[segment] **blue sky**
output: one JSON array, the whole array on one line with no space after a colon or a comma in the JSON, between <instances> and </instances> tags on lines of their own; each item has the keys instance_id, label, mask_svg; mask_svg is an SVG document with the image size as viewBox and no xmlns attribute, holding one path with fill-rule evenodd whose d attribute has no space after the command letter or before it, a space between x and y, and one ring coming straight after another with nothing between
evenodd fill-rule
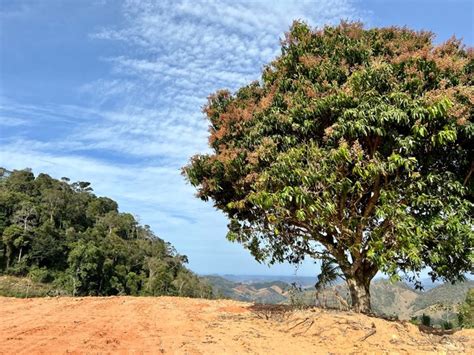
<instances>
[{"instance_id":1,"label":"blue sky","mask_svg":"<svg viewBox=\"0 0 474 355\"><path fill-rule=\"evenodd\" d=\"M221 88L235 89L259 77L262 66L278 54L280 38L294 19L303 19L313 26L337 22L341 19L362 20L368 27L397 25L434 31L439 43L454 34L471 47L474 41L474 6L472 1L360 1L338 0L302 1L228 1L210 2L188 1L26 0L0 0L0 165L12 169L31 167L35 173L45 172L57 178L68 176L73 180L92 181L96 194L109 196L118 201L122 211L133 212L143 224L149 224L159 236L171 242L180 252L189 256L191 270L201 273L266 274L295 274L294 267L287 265L267 266L256 263L241 246L226 241L226 218L210 205L195 198L193 188L185 183L179 171L192 154L207 151L207 124L201 113L201 108L209 94ZM310 261L299 267L298 275L314 275L318 268Z\"/></svg>"}]
</instances>

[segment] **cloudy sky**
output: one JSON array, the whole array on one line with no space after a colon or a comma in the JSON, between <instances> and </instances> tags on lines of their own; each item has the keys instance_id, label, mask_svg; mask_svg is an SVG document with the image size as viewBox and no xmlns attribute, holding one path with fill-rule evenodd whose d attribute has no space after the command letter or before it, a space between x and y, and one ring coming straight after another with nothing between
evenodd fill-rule
<instances>
[{"instance_id":1,"label":"cloudy sky","mask_svg":"<svg viewBox=\"0 0 474 355\"><path fill-rule=\"evenodd\" d=\"M474 39L474 4L470 1L375 1L326 0L302 1L202 1L0 0L0 165L9 169L32 168L35 173L45 172L57 178L66 176L72 179L92 182L96 194L109 196L119 202L121 210L134 213L143 224L149 224L160 237L171 242L180 252L189 256L191 269L199 273L266 274L290 275L295 273L294 267L280 265L269 268L254 261L242 247L226 241L226 218L209 204L196 199L193 191L180 174L180 169L194 153L207 151L207 125L200 110L209 94L221 88L235 89L258 78L263 65L279 54L279 39L294 19L303 19L313 26L336 23L341 19L361 20L368 26L403 25L435 32L439 43L454 34L472 47ZM315 275L318 267L309 262L299 268L298 275Z\"/></svg>"}]
</instances>

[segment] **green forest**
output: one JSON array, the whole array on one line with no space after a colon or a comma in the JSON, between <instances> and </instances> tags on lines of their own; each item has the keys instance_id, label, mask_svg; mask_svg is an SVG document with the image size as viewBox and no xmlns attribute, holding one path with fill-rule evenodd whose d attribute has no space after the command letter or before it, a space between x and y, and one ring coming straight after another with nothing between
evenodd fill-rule
<instances>
[{"instance_id":1,"label":"green forest","mask_svg":"<svg viewBox=\"0 0 474 355\"><path fill-rule=\"evenodd\" d=\"M105 296L110 295L172 295L194 297L212 297L212 288L186 267L187 257L177 253L171 244L156 236L147 225L140 225L131 213L119 212L117 203L109 198L96 196L89 182L72 182L67 178L55 179L46 174L35 175L29 170L8 171L0 168L0 275L27 276L35 282L50 284L63 293L76 296L83 295Z\"/></svg>"}]
</instances>

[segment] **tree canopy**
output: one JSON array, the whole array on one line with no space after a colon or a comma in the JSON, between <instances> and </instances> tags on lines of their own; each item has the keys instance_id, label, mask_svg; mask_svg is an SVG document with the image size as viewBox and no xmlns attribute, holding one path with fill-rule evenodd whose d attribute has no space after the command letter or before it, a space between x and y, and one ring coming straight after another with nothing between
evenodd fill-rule
<instances>
[{"instance_id":1,"label":"tree canopy","mask_svg":"<svg viewBox=\"0 0 474 355\"><path fill-rule=\"evenodd\" d=\"M212 297L211 287L185 267L186 257L178 254L172 245L157 237L148 226L141 226L131 214L119 212L117 203L110 198L94 196L89 182L71 182L66 178L56 180L45 174L40 174L36 177L28 170L8 172L0 168L0 274L28 276L36 281L52 283L56 288L74 295L177 295L195 297Z\"/></svg>"},{"instance_id":2,"label":"tree canopy","mask_svg":"<svg viewBox=\"0 0 474 355\"><path fill-rule=\"evenodd\" d=\"M474 192L472 175L473 171L474 51L453 38L440 45L434 45L432 33L395 27L366 29L359 23L344 23L313 30L303 22L295 22L282 41L281 54L264 68L261 80L241 88L235 94L223 89L210 96L204 111L210 123L210 154L196 155L182 171L197 189L197 196L204 200L212 199L216 207L229 216L228 239L242 243L258 261L298 263L306 257L336 260L351 290L352 306L357 311L370 312L369 283L379 270L396 279L401 272L415 278L422 269L429 268L431 277L452 281L462 279L464 273L472 269L474 260L473 211Z\"/></svg>"}]
</instances>

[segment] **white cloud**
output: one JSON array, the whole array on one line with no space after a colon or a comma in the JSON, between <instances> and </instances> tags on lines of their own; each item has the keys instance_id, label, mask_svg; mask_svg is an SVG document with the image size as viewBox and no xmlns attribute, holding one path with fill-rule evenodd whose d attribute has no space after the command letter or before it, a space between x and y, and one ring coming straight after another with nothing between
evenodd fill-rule
<instances>
[{"instance_id":1,"label":"white cloud","mask_svg":"<svg viewBox=\"0 0 474 355\"><path fill-rule=\"evenodd\" d=\"M303 1L173 1L145 1L129 0L124 3L123 10L126 24L116 28L107 28L91 36L98 40L118 41L125 44L126 48L121 55L105 59L112 67L112 77L83 87L83 92L89 92L90 97L103 103L115 99L120 102L122 120L117 120L117 113L92 127L89 134L80 133L88 145L102 149L109 149L144 157L161 157L168 155L177 158L182 165L192 153L207 151L207 124L199 116L208 95L220 88L235 89L259 78L262 67L279 53L279 41L294 19L303 19L314 25L338 22L342 18L354 18L356 13L350 1L341 0Z\"/></svg>"},{"instance_id":2,"label":"white cloud","mask_svg":"<svg viewBox=\"0 0 474 355\"><path fill-rule=\"evenodd\" d=\"M142 223L151 225L158 234L175 245L180 252L189 254L192 267L201 272L235 272L237 263L240 273L268 272L264 266L259 267L242 247L225 241L226 219L209 205L195 198L193 188L186 184L179 170L194 153L207 151L207 122L202 118L201 109L210 93L222 88L235 89L259 78L262 67L279 53L279 40L295 19L304 19L314 26L357 17L350 0L291 1L159 1L130 0L124 2L122 10L124 21L113 28L105 28L91 35L94 41L106 41L117 44L115 56L100 59L110 67L110 75L82 85L78 90L84 105L44 104L40 106L3 100L0 109L3 125L26 128L8 137L1 137L0 165L10 168L32 167L36 173L47 172L56 177L67 176L74 180L91 181L98 194L110 196L118 201L122 209L139 215Z\"/></svg>"},{"instance_id":3,"label":"white cloud","mask_svg":"<svg viewBox=\"0 0 474 355\"><path fill-rule=\"evenodd\" d=\"M2 116L0 120L0 126L8 126L12 127L17 126L21 126L27 124L27 120L21 118L15 117Z\"/></svg>"}]
</instances>

